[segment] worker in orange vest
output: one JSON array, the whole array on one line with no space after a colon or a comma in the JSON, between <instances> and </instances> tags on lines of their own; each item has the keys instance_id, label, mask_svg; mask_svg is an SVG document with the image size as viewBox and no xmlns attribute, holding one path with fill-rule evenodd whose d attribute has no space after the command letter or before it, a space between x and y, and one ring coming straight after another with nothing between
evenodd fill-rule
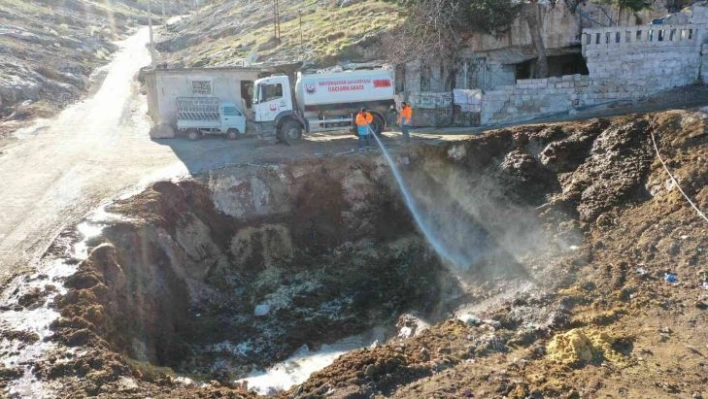
<instances>
[{"instance_id":1,"label":"worker in orange vest","mask_svg":"<svg viewBox=\"0 0 708 399\"><path fill-rule=\"evenodd\" d=\"M357 113L355 121L357 128L359 143L359 152L364 152L364 147L369 148L369 134L371 130L371 125L373 121L373 117L364 107Z\"/></svg>"},{"instance_id":2,"label":"worker in orange vest","mask_svg":"<svg viewBox=\"0 0 708 399\"><path fill-rule=\"evenodd\" d=\"M406 143L410 142L410 138L409 127L411 123L412 117L412 108L407 102L402 102L401 112L399 118L399 125L400 125L404 141Z\"/></svg>"}]
</instances>

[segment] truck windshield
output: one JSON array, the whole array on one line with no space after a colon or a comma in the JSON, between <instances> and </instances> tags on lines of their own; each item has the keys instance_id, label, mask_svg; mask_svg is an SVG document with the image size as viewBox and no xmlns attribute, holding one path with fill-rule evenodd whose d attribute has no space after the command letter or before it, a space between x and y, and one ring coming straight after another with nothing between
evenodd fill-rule
<instances>
[{"instance_id":1,"label":"truck windshield","mask_svg":"<svg viewBox=\"0 0 708 399\"><path fill-rule=\"evenodd\" d=\"M261 83L254 86L254 90L253 97L256 103L266 102L282 98L283 96L283 87L282 83L275 83L271 84L265 83Z\"/></svg>"},{"instance_id":2,"label":"truck windshield","mask_svg":"<svg viewBox=\"0 0 708 399\"><path fill-rule=\"evenodd\" d=\"M282 84L278 83L274 84L270 84L266 85L265 90L265 101L269 101L281 98L283 97L283 89Z\"/></svg>"},{"instance_id":3,"label":"truck windshield","mask_svg":"<svg viewBox=\"0 0 708 399\"><path fill-rule=\"evenodd\" d=\"M240 115L237 108L235 107L228 106L223 108L223 112L225 116L235 116Z\"/></svg>"}]
</instances>

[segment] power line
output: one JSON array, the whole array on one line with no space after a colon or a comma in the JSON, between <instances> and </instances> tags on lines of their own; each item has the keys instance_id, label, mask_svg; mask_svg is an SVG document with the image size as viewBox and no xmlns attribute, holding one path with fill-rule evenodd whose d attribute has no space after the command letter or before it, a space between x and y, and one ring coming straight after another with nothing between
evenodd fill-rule
<instances>
[{"instance_id":1,"label":"power line","mask_svg":"<svg viewBox=\"0 0 708 399\"><path fill-rule=\"evenodd\" d=\"M656 152L657 156L665 170L674 184L680 192L701 218L708 222L708 218L695 204L682 189L678 182L669 170L660 153L655 139L653 129L651 132L651 136L654 148Z\"/></svg>"}]
</instances>

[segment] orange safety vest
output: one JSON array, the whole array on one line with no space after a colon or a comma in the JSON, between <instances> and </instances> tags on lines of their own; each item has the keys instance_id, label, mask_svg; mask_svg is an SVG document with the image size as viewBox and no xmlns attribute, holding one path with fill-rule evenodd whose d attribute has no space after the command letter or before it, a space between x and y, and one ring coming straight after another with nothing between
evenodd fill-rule
<instances>
[{"instance_id":1,"label":"orange safety vest","mask_svg":"<svg viewBox=\"0 0 708 399\"><path fill-rule=\"evenodd\" d=\"M356 121L355 121L357 126L365 126L371 124L373 121L373 116L368 112L364 112L366 113L359 112L356 117Z\"/></svg>"},{"instance_id":2,"label":"orange safety vest","mask_svg":"<svg viewBox=\"0 0 708 399\"><path fill-rule=\"evenodd\" d=\"M409 121L412 117L412 108L410 105L406 105L401 111L401 116L409 119Z\"/></svg>"}]
</instances>

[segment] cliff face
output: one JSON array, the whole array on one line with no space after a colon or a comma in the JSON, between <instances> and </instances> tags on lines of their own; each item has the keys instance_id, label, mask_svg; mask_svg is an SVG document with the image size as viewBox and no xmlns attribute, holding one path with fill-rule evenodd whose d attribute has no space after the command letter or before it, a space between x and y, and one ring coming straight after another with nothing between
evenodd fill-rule
<instances>
[{"instance_id":1,"label":"cliff face","mask_svg":"<svg viewBox=\"0 0 708 399\"><path fill-rule=\"evenodd\" d=\"M580 46L580 34L583 28L594 28L608 26L631 26L648 24L652 19L663 17L668 14L664 1L655 1L651 9L636 14L600 5L590 2L578 5L574 10L570 8L563 2L558 2L554 5L548 4L540 4L538 28L545 47L550 55L558 55L568 51L568 47ZM522 62L536 57L531 33L527 21L523 18L518 18L504 35L498 37L490 35L474 35L468 42L469 50L474 53L485 55L492 61L497 61L501 63L511 63Z\"/></svg>"}]
</instances>

